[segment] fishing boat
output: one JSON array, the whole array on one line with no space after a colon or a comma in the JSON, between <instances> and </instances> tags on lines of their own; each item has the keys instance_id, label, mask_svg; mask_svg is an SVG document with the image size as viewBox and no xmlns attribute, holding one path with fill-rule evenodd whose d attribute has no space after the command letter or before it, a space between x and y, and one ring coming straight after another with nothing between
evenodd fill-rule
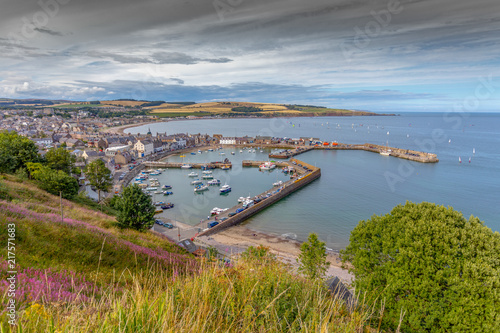
<instances>
[{"instance_id":1,"label":"fishing boat","mask_svg":"<svg viewBox=\"0 0 500 333\"><path fill-rule=\"evenodd\" d=\"M276 168L276 164L275 164L272 162L266 162L262 164L259 167L260 170L271 170L275 168Z\"/></svg>"},{"instance_id":2,"label":"fishing boat","mask_svg":"<svg viewBox=\"0 0 500 333\"><path fill-rule=\"evenodd\" d=\"M198 177L198 173L197 173L193 171L194 172L189 173L188 176L189 177Z\"/></svg>"},{"instance_id":3,"label":"fishing boat","mask_svg":"<svg viewBox=\"0 0 500 333\"><path fill-rule=\"evenodd\" d=\"M231 168L227 165L222 165L221 168L221 170L228 170Z\"/></svg>"},{"instance_id":4,"label":"fishing boat","mask_svg":"<svg viewBox=\"0 0 500 333\"><path fill-rule=\"evenodd\" d=\"M224 185L219 189L220 193L227 193L231 191L231 187L228 185L226 184Z\"/></svg>"},{"instance_id":5,"label":"fishing boat","mask_svg":"<svg viewBox=\"0 0 500 333\"><path fill-rule=\"evenodd\" d=\"M198 185L194 188L194 192L201 192L205 191L209 189L207 185L200 184Z\"/></svg>"},{"instance_id":6,"label":"fishing boat","mask_svg":"<svg viewBox=\"0 0 500 333\"><path fill-rule=\"evenodd\" d=\"M184 164L180 167L183 169L190 169L193 167L189 164Z\"/></svg>"},{"instance_id":7,"label":"fishing boat","mask_svg":"<svg viewBox=\"0 0 500 333\"><path fill-rule=\"evenodd\" d=\"M198 179L197 179L193 181L192 180L191 185L197 185L202 183L202 181Z\"/></svg>"},{"instance_id":8,"label":"fishing boat","mask_svg":"<svg viewBox=\"0 0 500 333\"><path fill-rule=\"evenodd\" d=\"M210 185L219 185L221 184L220 180L216 179L214 179L210 181L209 180L207 184Z\"/></svg>"},{"instance_id":9,"label":"fishing boat","mask_svg":"<svg viewBox=\"0 0 500 333\"><path fill-rule=\"evenodd\" d=\"M166 209L170 209L174 207L174 204L172 203L168 203L166 204L161 206L161 208L165 210Z\"/></svg>"}]
</instances>

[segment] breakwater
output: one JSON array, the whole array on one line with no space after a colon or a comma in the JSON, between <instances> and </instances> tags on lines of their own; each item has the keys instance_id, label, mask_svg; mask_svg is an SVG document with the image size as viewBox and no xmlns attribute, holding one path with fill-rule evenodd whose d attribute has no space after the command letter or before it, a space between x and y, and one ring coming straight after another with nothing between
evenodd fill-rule
<instances>
[{"instance_id":1,"label":"breakwater","mask_svg":"<svg viewBox=\"0 0 500 333\"><path fill-rule=\"evenodd\" d=\"M287 162L279 163L291 167L293 167L299 176L284 183L279 188L274 188L259 195L256 197L265 197L269 192L271 195L250 207L245 209L241 212L233 216L213 227L205 230L196 236L206 236L214 234L230 227L241 223L247 219L273 204L317 179L321 176L321 169L320 169L298 160L293 159ZM227 216L230 212L234 212L243 205L239 204L226 211L224 214L219 215L219 219ZM265 163L261 161L252 161L259 165ZM308 168L307 170L299 166L299 164Z\"/></svg>"}]
</instances>

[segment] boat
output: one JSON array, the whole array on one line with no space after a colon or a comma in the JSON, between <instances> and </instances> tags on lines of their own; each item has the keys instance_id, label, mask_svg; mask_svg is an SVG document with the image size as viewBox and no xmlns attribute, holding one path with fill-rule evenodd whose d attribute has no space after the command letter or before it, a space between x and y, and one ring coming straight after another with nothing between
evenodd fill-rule
<instances>
[{"instance_id":1,"label":"boat","mask_svg":"<svg viewBox=\"0 0 500 333\"><path fill-rule=\"evenodd\" d=\"M198 179L197 179L193 181L192 180L191 185L197 185L202 183L202 181Z\"/></svg>"},{"instance_id":2,"label":"boat","mask_svg":"<svg viewBox=\"0 0 500 333\"><path fill-rule=\"evenodd\" d=\"M243 153L243 150L240 150L240 153Z\"/></svg>"},{"instance_id":3,"label":"boat","mask_svg":"<svg viewBox=\"0 0 500 333\"><path fill-rule=\"evenodd\" d=\"M161 208L165 210L165 209L169 209L174 207L174 204L172 203L168 203L166 204L161 206Z\"/></svg>"},{"instance_id":4,"label":"boat","mask_svg":"<svg viewBox=\"0 0 500 333\"><path fill-rule=\"evenodd\" d=\"M463 162L462 161L460 156L459 159L459 163Z\"/></svg>"},{"instance_id":5,"label":"boat","mask_svg":"<svg viewBox=\"0 0 500 333\"><path fill-rule=\"evenodd\" d=\"M209 174L206 174L202 176L202 179L213 179L213 175Z\"/></svg>"},{"instance_id":6,"label":"boat","mask_svg":"<svg viewBox=\"0 0 500 333\"><path fill-rule=\"evenodd\" d=\"M242 203L246 201L251 199L250 195L249 197L240 197L238 200L239 203Z\"/></svg>"},{"instance_id":7,"label":"boat","mask_svg":"<svg viewBox=\"0 0 500 333\"><path fill-rule=\"evenodd\" d=\"M166 190L173 188L171 187L173 186L168 185L164 185L160 188Z\"/></svg>"},{"instance_id":8,"label":"boat","mask_svg":"<svg viewBox=\"0 0 500 333\"><path fill-rule=\"evenodd\" d=\"M189 177L198 177L198 173L197 173L193 171L194 172L189 173L188 176Z\"/></svg>"},{"instance_id":9,"label":"boat","mask_svg":"<svg viewBox=\"0 0 500 333\"><path fill-rule=\"evenodd\" d=\"M283 182L280 180L278 181L274 183L273 184L274 187L283 185Z\"/></svg>"},{"instance_id":10,"label":"boat","mask_svg":"<svg viewBox=\"0 0 500 333\"><path fill-rule=\"evenodd\" d=\"M221 170L228 170L231 168L227 165L222 165L221 168Z\"/></svg>"},{"instance_id":11,"label":"boat","mask_svg":"<svg viewBox=\"0 0 500 333\"><path fill-rule=\"evenodd\" d=\"M469 163L471 163L471 157L469 157Z\"/></svg>"},{"instance_id":12,"label":"boat","mask_svg":"<svg viewBox=\"0 0 500 333\"><path fill-rule=\"evenodd\" d=\"M162 172L154 171L149 174L151 175L153 176L154 175L160 175L161 173Z\"/></svg>"},{"instance_id":13,"label":"boat","mask_svg":"<svg viewBox=\"0 0 500 333\"><path fill-rule=\"evenodd\" d=\"M199 151L197 152L201 154L203 152L201 150L197 150Z\"/></svg>"},{"instance_id":14,"label":"boat","mask_svg":"<svg viewBox=\"0 0 500 333\"><path fill-rule=\"evenodd\" d=\"M215 215L219 215L219 214L228 210L228 208L221 208L215 207L210 211L212 212L210 212L212 216Z\"/></svg>"},{"instance_id":15,"label":"boat","mask_svg":"<svg viewBox=\"0 0 500 333\"><path fill-rule=\"evenodd\" d=\"M209 189L207 185L200 184L198 185L194 188L194 192L201 192L205 191Z\"/></svg>"},{"instance_id":16,"label":"boat","mask_svg":"<svg viewBox=\"0 0 500 333\"><path fill-rule=\"evenodd\" d=\"M158 179L156 178L151 178L149 179L150 183L152 181L158 181Z\"/></svg>"},{"instance_id":17,"label":"boat","mask_svg":"<svg viewBox=\"0 0 500 333\"><path fill-rule=\"evenodd\" d=\"M184 164L180 167L183 169L190 169L193 167L189 164Z\"/></svg>"},{"instance_id":18,"label":"boat","mask_svg":"<svg viewBox=\"0 0 500 333\"><path fill-rule=\"evenodd\" d=\"M159 188L155 187L148 187L147 186L146 191L155 191Z\"/></svg>"},{"instance_id":19,"label":"boat","mask_svg":"<svg viewBox=\"0 0 500 333\"><path fill-rule=\"evenodd\" d=\"M209 149L207 150L211 152L214 150L211 148Z\"/></svg>"},{"instance_id":20,"label":"boat","mask_svg":"<svg viewBox=\"0 0 500 333\"><path fill-rule=\"evenodd\" d=\"M210 185L219 185L221 184L220 180L216 179L214 179L210 181L209 180L207 184Z\"/></svg>"},{"instance_id":21,"label":"boat","mask_svg":"<svg viewBox=\"0 0 500 333\"><path fill-rule=\"evenodd\" d=\"M205 170L201 173L206 174L212 174L212 171L210 170Z\"/></svg>"},{"instance_id":22,"label":"boat","mask_svg":"<svg viewBox=\"0 0 500 333\"><path fill-rule=\"evenodd\" d=\"M168 196L169 195L173 195L173 192L169 191L163 191L163 195Z\"/></svg>"},{"instance_id":23,"label":"boat","mask_svg":"<svg viewBox=\"0 0 500 333\"><path fill-rule=\"evenodd\" d=\"M191 152L191 155L196 155L196 153L195 152Z\"/></svg>"},{"instance_id":24,"label":"boat","mask_svg":"<svg viewBox=\"0 0 500 333\"><path fill-rule=\"evenodd\" d=\"M225 153L223 152L221 152L220 155L225 155Z\"/></svg>"},{"instance_id":25,"label":"boat","mask_svg":"<svg viewBox=\"0 0 500 333\"><path fill-rule=\"evenodd\" d=\"M165 204L165 202L161 201L157 201L159 202L155 202L154 205L156 206L160 206Z\"/></svg>"},{"instance_id":26,"label":"boat","mask_svg":"<svg viewBox=\"0 0 500 333\"><path fill-rule=\"evenodd\" d=\"M383 156L390 156L391 153L389 149L389 151L385 150L381 151L378 153Z\"/></svg>"},{"instance_id":27,"label":"boat","mask_svg":"<svg viewBox=\"0 0 500 333\"><path fill-rule=\"evenodd\" d=\"M224 185L219 189L220 193L227 193L231 191L231 187L228 185L226 184Z\"/></svg>"},{"instance_id":28,"label":"boat","mask_svg":"<svg viewBox=\"0 0 500 333\"><path fill-rule=\"evenodd\" d=\"M161 194L164 192L160 191L155 191L154 194Z\"/></svg>"},{"instance_id":29,"label":"boat","mask_svg":"<svg viewBox=\"0 0 500 333\"><path fill-rule=\"evenodd\" d=\"M250 199L249 200L245 200L243 203L243 208L245 209L250 207L254 205L254 201Z\"/></svg>"},{"instance_id":30,"label":"boat","mask_svg":"<svg viewBox=\"0 0 500 333\"><path fill-rule=\"evenodd\" d=\"M163 209L156 209L155 212L155 214L159 214L163 212Z\"/></svg>"},{"instance_id":31,"label":"boat","mask_svg":"<svg viewBox=\"0 0 500 333\"><path fill-rule=\"evenodd\" d=\"M231 152L231 155L235 155L235 152Z\"/></svg>"},{"instance_id":32,"label":"boat","mask_svg":"<svg viewBox=\"0 0 500 333\"><path fill-rule=\"evenodd\" d=\"M475 148L473 148L473 154L475 154Z\"/></svg>"},{"instance_id":33,"label":"boat","mask_svg":"<svg viewBox=\"0 0 500 333\"><path fill-rule=\"evenodd\" d=\"M276 168L276 164L275 164L271 162L266 162L262 164L259 167L260 170L271 170L275 168Z\"/></svg>"}]
</instances>

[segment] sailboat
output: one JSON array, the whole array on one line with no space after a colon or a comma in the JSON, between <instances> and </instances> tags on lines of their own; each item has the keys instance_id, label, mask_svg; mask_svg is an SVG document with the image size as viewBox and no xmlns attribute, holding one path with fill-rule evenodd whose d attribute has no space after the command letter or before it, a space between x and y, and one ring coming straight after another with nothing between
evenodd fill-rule
<instances>
[{"instance_id":1,"label":"sailboat","mask_svg":"<svg viewBox=\"0 0 500 333\"><path fill-rule=\"evenodd\" d=\"M469 163L471 163L471 157L469 157Z\"/></svg>"},{"instance_id":2,"label":"sailboat","mask_svg":"<svg viewBox=\"0 0 500 333\"><path fill-rule=\"evenodd\" d=\"M475 155L475 148L473 148L473 155Z\"/></svg>"},{"instance_id":3,"label":"sailboat","mask_svg":"<svg viewBox=\"0 0 500 333\"><path fill-rule=\"evenodd\" d=\"M459 163L463 162L462 161L460 156L459 159Z\"/></svg>"},{"instance_id":4,"label":"sailboat","mask_svg":"<svg viewBox=\"0 0 500 333\"><path fill-rule=\"evenodd\" d=\"M388 140L386 143L386 149L380 151L379 154L383 156L390 156L391 152L392 152L391 149L388 148Z\"/></svg>"}]
</instances>

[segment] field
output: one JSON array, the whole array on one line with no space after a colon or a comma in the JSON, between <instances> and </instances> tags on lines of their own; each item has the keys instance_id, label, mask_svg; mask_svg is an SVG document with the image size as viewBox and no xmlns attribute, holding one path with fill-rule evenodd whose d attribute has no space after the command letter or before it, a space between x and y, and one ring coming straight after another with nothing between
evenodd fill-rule
<instances>
[{"instance_id":1,"label":"field","mask_svg":"<svg viewBox=\"0 0 500 333\"><path fill-rule=\"evenodd\" d=\"M230 115L261 116L267 117L274 116L319 116L323 115L330 116L372 115L373 113L339 109L334 109L309 106L295 106L291 107L281 104L263 103L241 102L208 102L206 103L200 103L184 106L176 104L171 104L165 103L155 107L148 107L149 113L159 117L197 116L212 115L222 115L226 116ZM232 108L243 107L260 109L263 111L247 111L249 112L232 111Z\"/></svg>"},{"instance_id":2,"label":"field","mask_svg":"<svg viewBox=\"0 0 500 333\"><path fill-rule=\"evenodd\" d=\"M103 105L124 106L122 107L130 106L135 107L140 106L143 104L148 103L144 101L125 101L115 100L113 101L101 101L99 102Z\"/></svg>"}]
</instances>

